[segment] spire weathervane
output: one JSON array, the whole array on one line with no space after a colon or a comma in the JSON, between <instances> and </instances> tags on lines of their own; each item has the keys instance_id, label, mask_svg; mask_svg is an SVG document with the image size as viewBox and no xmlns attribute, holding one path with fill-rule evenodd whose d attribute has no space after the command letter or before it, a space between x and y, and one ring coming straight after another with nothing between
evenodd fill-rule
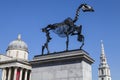
<instances>
[{"instance_id":1,"label":"spire weathervane","mask_svg":"<svg viewBox=\"0 0 120 80\"><path fill-rule=\"evenodd\" d=\"M104 54L105 54L103 42L103 40L101 40L101 53Z\"/></svg>"}]
</instances>

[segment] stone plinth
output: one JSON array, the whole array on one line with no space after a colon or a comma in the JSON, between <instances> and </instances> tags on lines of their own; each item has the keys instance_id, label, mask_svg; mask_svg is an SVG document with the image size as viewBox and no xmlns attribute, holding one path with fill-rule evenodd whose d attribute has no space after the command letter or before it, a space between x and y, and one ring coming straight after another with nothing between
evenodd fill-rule
<instances>
[{"instance_id":1,"label":"stone plinth","mask_svg":"<svg viewBox=\"0 0 120 80\"><path fill-rule=\"evenodd\" d=\"M31 61L30 62L32 66L32 73L31 80L92 80L92 72L91 65L94 61L89 55L88 53L83 50L71 50L73 51L63 52L54 53L47 55L39 55L35 56L33 60Z\"/></svg>"}]
</instances>

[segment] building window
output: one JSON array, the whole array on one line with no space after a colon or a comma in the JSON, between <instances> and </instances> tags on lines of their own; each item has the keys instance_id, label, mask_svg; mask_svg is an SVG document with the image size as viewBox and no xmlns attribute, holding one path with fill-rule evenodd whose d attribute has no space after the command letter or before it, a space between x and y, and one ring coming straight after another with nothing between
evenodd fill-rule
<instances>
[{"instance_id":1,"label":"building window","mask_svg":"<svg viewBox=\"0 0 120 80\"><path fill-rule=\"evenodd\" d=\"M16 57L18 58L19 51L16 52Z\"/></svg>"},{"instance_id":2,"label":"building window","mask_svg":"<svg viewBox=\"0 0 120 80\"><path fill-rule=\"evenodd\" d=\"M108 68L107 70L107 74L110 75L109 70ZM108 78L108 80L109 80L109 79Z\"/></svg>"},{"instance_id":3,"label":"building window","mask_svg":"<svg viewBox=\"0 0 120 80\"><path fill-rule=\"evenodd\" d=\"M26 59L26 53L24 53L24 59Z\"/></svg>"},{"instance_id":4,"label":"building window","mask_svg":"<svg viewBox=\"0 0 120 80\"><path fill-rule=\"evenodd\" d=\"M103 62L105 62L105 59L102 59Z\"/></svg>"},{"instance_id":5,"label":"building window","mask_svg":"<svg viewBox=\"0 0 120 80\"><path fill-rule=\"evenodd\" d=\"M101 79L104 80L104 78Z\"/></svg>"},{"instance_id":6,"label":"building window","mask_svg":"<svg viewBox=\"0 0 120 80\"><path fill-rule=\"evenodd\" d=\"M104 74L104 70L102 68L101 70L102 76Z\"/></svg>"},{"instance_id":7,"label":"building window","mask_svg":"<svg viewBox=\"0 0 120 80\"><path fill-rule=\"evenodd\" d=\"M9 57L11 52L11 51L9 51L8 54Z\"/></svg>"}]
</instances>

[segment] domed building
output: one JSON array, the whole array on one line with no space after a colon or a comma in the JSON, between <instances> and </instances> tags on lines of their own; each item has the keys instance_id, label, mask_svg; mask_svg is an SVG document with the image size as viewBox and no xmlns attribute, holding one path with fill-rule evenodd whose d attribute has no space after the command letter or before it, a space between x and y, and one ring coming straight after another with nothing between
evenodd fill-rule
<instances>
[{"instance_id":1,"label":"domed building","mask_svg":"<svg viewBox=\"0 0 120 80\"><path fill-rule=\"evenodd\" d=\"M21 35L19 34L17 39L12 41L8 46L6 51L6 55L0 55L0 69L2 69L2 80L30 80L31 78L31 66L28 60L28 48L26 43L21 39Z\"/></svg>"},{"instance_id":2,"label":"domed building","mask_svg":"<svg viewBox=\"0 0 120 80\"><path fill-rule=\"evenodd\" d=\"M14 57L12 58L17 58L25 60L28 60L28 49L27 44L23 41L21 39L21 35L19 34L17 39L11 42L10 43L8 46L7 51L6 49L7 53L7 56Z\"/></svg>"}]
</instances>

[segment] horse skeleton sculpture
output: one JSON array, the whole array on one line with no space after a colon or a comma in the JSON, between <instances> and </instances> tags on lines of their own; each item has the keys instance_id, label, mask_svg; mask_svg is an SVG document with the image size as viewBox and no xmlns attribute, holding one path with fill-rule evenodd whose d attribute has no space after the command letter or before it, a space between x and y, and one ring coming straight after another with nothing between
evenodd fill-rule
<instances>
[{"instance_id":1,"label":"horse skeleton sculpture","mask_svg":"<svg viewBox=\"0 0 120 80\"><path fill-rule=\"evenodd\" d=\"M69 37L69 35L73 36L71 35L77 35L77 40L80 42L82 42L82 46L81 44L80 49L83 47L84 43L84 37L81 33L82 28L81 24L80 26L75 25L75 23L78 19L80 10L81 8L83 12L89 12L87 11L91 12L89 11L93 12L94 11L92 7L86 4L81 4L78 8L76 12L76 15L74 19L73 19L69 17L62 22L53 24L49 24L47 27L43 28L42 27L42 32L45 32L46 34L46 38L47 38L46 42L42 47L42 56L44 52L45 47L47 49L48 55L49 53L48 44L52 38L50 36L50 30L51 30L55 33L59 35L61 37L67 37L66 44L66 51L68 51Z\"/></svg>"}]
</instances>

